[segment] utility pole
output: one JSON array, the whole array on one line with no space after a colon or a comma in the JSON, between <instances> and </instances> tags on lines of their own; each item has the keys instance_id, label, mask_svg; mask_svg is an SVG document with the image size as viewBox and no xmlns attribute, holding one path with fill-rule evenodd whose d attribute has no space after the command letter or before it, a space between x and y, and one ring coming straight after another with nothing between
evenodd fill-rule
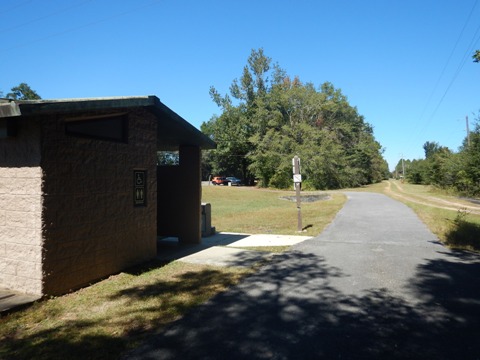
<instances>
[{"instance_id":1,"label":"utility pole","mask_svg":"<svg viewBox=\"0 0 480 360\"><path fill-rule=\"evenodd\" d=\"M302 232L302 227L301 204L301 197L300 195L302 178L300 172L300 159L296 154L292 160L293 170L293 176L294 186L296 193L297 216L297 230L298 232Z\"/></svg>"},{"instance_id":2,"label":"utility pole","mask_svg":"<svg viewBox=\"0 0 480 360\"><path fill-rule=\"evenodd\" d=\"M466 124L467 140L467 145L469 149L470 147L470 132L469 127L468 114L466 117Z\"/></svg>"},{"instance_id":3,"label":"utility pole","mask_svg":"<svg viewBox=\"0 0 480 360\"><path fill-rule=\"evenodd\" d=\"M404 180L405 178L405 166L404 161L403 154L401 154L402 168L402 174Z\"/></svg>"}]
</instances>

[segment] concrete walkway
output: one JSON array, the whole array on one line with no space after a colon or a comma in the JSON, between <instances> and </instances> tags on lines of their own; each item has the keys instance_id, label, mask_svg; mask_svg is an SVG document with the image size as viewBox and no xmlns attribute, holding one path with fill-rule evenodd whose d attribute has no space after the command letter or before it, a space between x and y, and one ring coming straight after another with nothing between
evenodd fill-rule
<instances>
[{"instance_id":1,"label":"concrete walkway","mask_svg":"<svg viewBox=\"0 0 480 360\"><path fill-rule=\"evenodd\" d=\"M214 265L219 266L231 266L250 267L256 263L266 259L272 255L268 252L256 251L247 249L251 247L280 246L290 246L295 245L311 238L307 236L297 236L262 234L255 234L255 235L221 232L209 237L203 238L201 244L193 245L179 245L177 238L166 238L158 241L158 258L166 261L179 260L190 263Z\"/></svg>"}]
</instances>

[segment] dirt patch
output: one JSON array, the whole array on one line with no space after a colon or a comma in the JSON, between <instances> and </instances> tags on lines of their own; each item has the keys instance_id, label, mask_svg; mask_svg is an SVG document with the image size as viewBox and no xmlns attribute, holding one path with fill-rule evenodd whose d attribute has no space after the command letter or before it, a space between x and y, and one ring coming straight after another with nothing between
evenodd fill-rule
<instances>
[{"instance_id":1,"label":"dirt patch","mask_svg":"<svg viewBox=\"0 0 480 360\"><path fill-rule=\"evenodd\" d=\"M314 195L302 195L300 196L301 200L301 202L310 203L325 200L329 200L331 199L331 195L327 194L316 194ZM289 201L296 202L296 196L284 196L279 198L282 200L286 200Z\"/></svg>"},{"instance_id":2,"label":"dirt patch","mask_svg":"<svg viewBox=\"0 0 480 360\"><path fill-rule=\"evenodd\" d=\"M392 183L389 179L386 189L386 193L397 199L401 199L415 203L432 207L448 210L458 211L459 210L466 210L473 214L480 214L480 208L477 206L470 206L465 204L438 198L434 196L428 196L417 194L412 194L405 192L403 188L398 183L394 182ZM469 201L473 204L476 204L470 200L464 199L465 201ZM398 192L393 189L393 185L398 191Z\"/></svg>"}]
</instances>

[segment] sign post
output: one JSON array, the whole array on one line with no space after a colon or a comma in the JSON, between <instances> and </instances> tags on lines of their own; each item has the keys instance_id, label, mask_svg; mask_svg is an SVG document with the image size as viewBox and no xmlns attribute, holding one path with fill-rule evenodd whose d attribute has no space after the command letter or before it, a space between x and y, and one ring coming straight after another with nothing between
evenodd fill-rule
<instances>
[{"instance_id":1,"label":"sign post","mask_svg":"<svg viewBox=\"0 0 480 360\"><path fill-rule=\"evenodd\" d=\"M293 174L294 188L296 192L297 217L297 230L298 232L302 232L302 227L301 204L301 197L300 195L302 178L300 172L300 159L296 154L292 160L293 170Z\"/></svg>"}]
</instances>

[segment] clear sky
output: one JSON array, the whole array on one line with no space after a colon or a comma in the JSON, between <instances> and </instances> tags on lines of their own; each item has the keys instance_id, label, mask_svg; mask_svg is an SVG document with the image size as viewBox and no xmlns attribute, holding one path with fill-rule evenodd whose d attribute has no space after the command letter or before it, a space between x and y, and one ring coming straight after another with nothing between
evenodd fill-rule
<instances>
[{"instance_id":1,"label":"clear sky","mask_svg":"<svg viewBox=\"0 0 480 360\"><path fill-rule=\"evenodd\" d=\"M472 63L474 49L480 49L480 7L479 0L252 0L186 0L0 0L0 63L1 73L0 89L5 95L14 86L26 81L43 99L146 95L156 95L169 107L197 127L220 111L209 97L209 88L213 85L223 94L227 92L232 80L240 77L252 49L260 48L292 76L319 86L327 80L342 92L374 128L375 137L385 149L384 156L392 170L402 156L406 159L424 158L423 143L433 141L457 151L466 135L465 117L469 116L471 129L480 111L480 63Z\"/></svg>"}]
</instances>

